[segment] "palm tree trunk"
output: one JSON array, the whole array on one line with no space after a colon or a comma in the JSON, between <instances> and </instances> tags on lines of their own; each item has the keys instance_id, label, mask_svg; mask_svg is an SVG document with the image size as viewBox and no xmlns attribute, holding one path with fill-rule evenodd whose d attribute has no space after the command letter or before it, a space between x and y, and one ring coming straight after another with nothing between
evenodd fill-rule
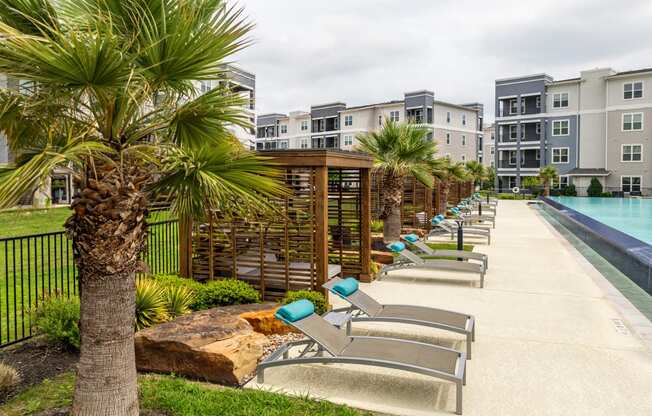
<instances>
[{"instance_id":1,"label":"palm tree trunk","mask_svg":"<svg viewBox=\"0 0 652 416\"><path fill-rule=\"evenodd\" d=\"M75 257L79 270L81 301L81 348L72 411L75 416L105 415L110 416L134 416L139 414L134 345L135 290L135 273L143 268L139 257L145 248L146 234L146 199L140 188L148 176L140 174L138 167L117 169L115 164L107 163L88 172L86 177L94 177L81 184L82 190L73 203L74 214L66 223L68 234L72 237Z\"/></svg>"},{"instance_id":2,"label":"palm tree trunk","mask_svg":"<svg viewBox=\"0 0 652 416\"><path fill-rule=\"evenodd\" d=\"M549 197L550 195L550 181L548 180L547 179L544 183L544 196Z\"/></svg>"},{"instance_id":3,"label":"palm tree trunk","mask_svg":"<svg viewBox=\"0 0 652 416\"><path fill-rule=\"evenodd\" d=\"M444 216L447 211L448 209L448 197L450 190L450 183L446 181L445 180L442 184L442 196L443 210Z\"/></svg>"},{"instance_id":4,"label":"palm tree trunk","mask_svg":"<svg viewBox=\"0 0 652 416\"><path fill-rule=\"evenodd\" d=\"M383 179L383 210L380 217L384 220L383 231L384 242L389 243L399 240L401 231L401 206L403 193L404 177L391 172L386 172Z\"/></svg>"}]
</instances>

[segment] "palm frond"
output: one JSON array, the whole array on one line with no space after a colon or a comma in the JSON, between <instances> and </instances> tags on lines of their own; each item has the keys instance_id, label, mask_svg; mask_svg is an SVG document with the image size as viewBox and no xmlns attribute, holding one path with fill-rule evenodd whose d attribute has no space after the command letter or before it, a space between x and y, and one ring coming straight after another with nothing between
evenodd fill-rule
<instances>
[{"instance_id":1,"label":"palm frond","mask_svg":"<svg viewBox=\"0 0 652 416\"><path fill-rule=\"evenodd\" d=\"M58 28L58 20L56 10L53 4L50 0L3 0L0 4L0 22L5 23L23 34L34 35L39 35L48 28Z\"/></svg>"}]
</instances>

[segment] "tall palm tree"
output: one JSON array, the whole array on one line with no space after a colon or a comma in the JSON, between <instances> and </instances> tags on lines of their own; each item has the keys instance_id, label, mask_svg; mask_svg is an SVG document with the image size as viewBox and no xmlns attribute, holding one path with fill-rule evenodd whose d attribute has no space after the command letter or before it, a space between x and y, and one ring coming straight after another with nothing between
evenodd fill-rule
<instances>
[{"instance_id":1,"label":"tall palm tree","mask_svg":"<svg viewBox=\"0 0 652 416\"><path fill-rule=\"evenodd\" d=\"M466 163L465 168L468 173L470 178L472 179L475 186L482 187L483 180L486 180L487 174L485 166L478 161L472 160L467 162Z\"/></svg>"},{"instance_id":2,"label":"tall palm tree","mask_svg":"<svg viewBox=\"0 0 652 416\"><path fill-rule=\"evenodd\" d=\"M274 168L236 144L227 126L251 127L241 97L229 88L224 72L225 59L249 44L246 36L252 27L239 9L229 8L222 0L4 0L0 2L0 72L25 82L27 92L5 90L0 93L0 128L6 133L12 153L17 156L15 164L0 173L0 207L12 206L19 197L42 182L55 167L63 165L75 167L78 192L72 204L73 213L64 226L72 242L81 286L81 348L72 411L73 415L138 415L138 405L134 348L135 272L145 269L140 259L146 245L148 202L161 194L174 195L173 209L178 215L202 218L207 210L261 207L266 197L283 191ZM210 81L222 85L202 95L196 94L196 81Z\"/></svg>"},{"instance_id":3,"label":"tall palm tree","mask_svg":"<svg viewBox=\"0 0 652 416\"><path fill-rule=\"evenodd\" d=\"M401 226L401 208L405 178L409 175L413 176L427 187L432 188L434 181L428 165L436 153L436 146L434 142L427 139L428 130L410 123L398 123L386 119L380 131L360 134L356 137L359 143L358 150L368 153L374 157L374 168L382 173L383 177L382 192L382 207L381 218L384 222L383 234L386 242L396 241L400 238Z\"/></svg>"},{"instance_id":4,"label":"tall palm tree","mask_svg":"<svg viewBox=\"0 0 652 416\"><path fill-rule=\"evenodd\" d=\"M465 165L461 162L453 162L447 157L433 160L431 163L431 168L433 176L438 180L441 185L442 199L445 210L446 208L451 185L456 182L464 181L468 179L468 173L466 170Z\"/></svg>"},{"instance_id":5,"label":"tall palm tree","mask_svg":"<svg viewBox=\"0 0 652 416\"><path fill-rule=\"evenodd\" d=\"M542 168L539 173L539 177L544 187L544 196L550 196L550 185L553 180L558 177L558 173L556 167L549 165Z\"/></svg>"}]
</instances>

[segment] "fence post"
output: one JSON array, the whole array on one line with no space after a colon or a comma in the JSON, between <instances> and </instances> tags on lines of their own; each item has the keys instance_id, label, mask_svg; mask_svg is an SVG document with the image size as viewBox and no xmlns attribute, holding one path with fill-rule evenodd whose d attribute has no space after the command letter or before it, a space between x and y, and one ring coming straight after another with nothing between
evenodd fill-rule
<instances>
[{"instance_id":1,"label":"fence post","mask_svg":"<svg viewBox=\"0 0 652 416\"><path fill-rule=\"evenodd\" d=\"M192 235L193 221L191 217L179 218L179 272L182 277L191 278L192 276Z\"/></svg>"}]
</instances>

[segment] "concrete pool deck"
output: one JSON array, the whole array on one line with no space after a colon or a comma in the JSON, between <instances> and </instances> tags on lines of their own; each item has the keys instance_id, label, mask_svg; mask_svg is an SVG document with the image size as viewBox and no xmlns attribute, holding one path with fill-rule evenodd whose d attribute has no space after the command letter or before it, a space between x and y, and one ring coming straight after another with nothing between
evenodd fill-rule
<instances>
[{"instance_id":1,"label":"concrete pool deck","mask_svg":"<svg viewBox=\"0 0 652 416\"><path fill-rule=\"evenodd\" d=\"M381 281L363 285L364 290L384 303L408 303L436 307L474 314L477 321L476 341L473 345L473 359L468 362L467 384L464 388L464 415L652 415L652 350L647 342L652 334L650 322L628 306L627 301L612 291L605 278L543 219L540 214L523 201L500 201L496 230L492 230L492 245L476 245L476 250L487 253L490 261L484 289L474 288L475 275L464 281L451 274L403 270L393 272ZM303 365L267 369L264 386L251 382L247 387L303 394L381 413L404 415L453 414L455 405L455 389L452 384L399 371L342 365ZM382 333L422 340L436 340L443 345L464 349L462 337L416 327L378 324L359 328L356 333L375 335ZM344 306L341 300L331 297L334 306Z\"/></svg>"}]
</instances>

